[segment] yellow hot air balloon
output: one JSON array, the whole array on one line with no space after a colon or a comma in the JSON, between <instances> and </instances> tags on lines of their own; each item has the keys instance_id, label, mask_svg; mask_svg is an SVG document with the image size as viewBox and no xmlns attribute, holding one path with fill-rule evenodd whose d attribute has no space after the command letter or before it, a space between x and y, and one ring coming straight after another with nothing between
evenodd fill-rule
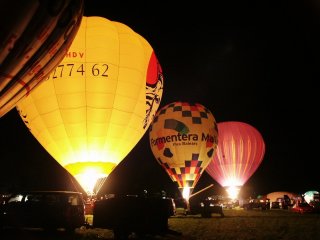
<instances>
[{"instance_id":1,"label":"yellow hot air balloon","mask_svg":"<svg viewBox=\"0 0 320 240\"><path fill-rule=\"evenodd\" d=\"M173 181L177 183L183 197L187 200L192 192L201 175L211 160L217 147L218 135L217 125L214 117L210 110L199 103L193 104L185 102L173 102L163 107L158 111L150 128L149 133L149 137L151 149L158 163L162 166Z\"/></svg>"},{"instance_id":2,"label":"yellow hot air balloon","mask_svg":"<svg viewBox=\"0 0 320 240\"><path fill-rule=\"evenodd\" d=\"M99 17L88 17L84 16L77 34L66 56L49 77L28 96L18 102L17 107L19 113L26 125L34 136L42 145L80 184L88 194L95 194L99 192L98 180L105 179L136 145L148 128L159 106L163 90L163 77L161 67L150 44L141 36L124 24Z\"/></svg>"}]
</instances>

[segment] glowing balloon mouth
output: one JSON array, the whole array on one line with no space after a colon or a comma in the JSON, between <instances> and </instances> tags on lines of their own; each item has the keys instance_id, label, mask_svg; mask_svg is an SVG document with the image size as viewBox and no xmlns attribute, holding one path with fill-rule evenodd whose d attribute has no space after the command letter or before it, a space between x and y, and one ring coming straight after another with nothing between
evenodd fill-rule
<instances>
[{"instance_id":1,"label":"glowing balloon mouth","mask_svg":"<svg viewBox=\"0 0 320 240\"><path fill-rule=\"evenodd\" d=\"M226 186L226 190L228 194L229 198L233 199L233 200L238 198L238 195L240 191L240 186Z\"/></svg>"},{"instance_id":2,"label":"glowing balloon mouth","mask_svg":"<svg viewBox=\"0 0 320 240\"><path fill-rule=\"evenodd\" d=\"M85 191L88 195L94 195L99 191L102 186L108 175L97 171L96 169L86 169L83 173L75 175L76 180L78 181L81 186Z\"/></svg>"},{"instance_id":3,"label":"glowing balloon mouth","mask_svg":"<svg viewBox=\"0 0 320 240\"><path fill-rule=\"evenodd\" d=\"M89 195L94 195L99 192L100 189L104 183L110 172L114 169L116 165L115 163L107 162L80 162L76 163L70 164L64 166L78 182L85 192Z\"/></svg>"},{"instance_id":4,"label":"glowing balloon mouth","mask_svg":"<svg viewBox=\"0 0 320 240\"><path fill-rule=\"evenodd\" d=\"M191 192L190 187L184 187L182 190L182 197L187 200L189 200L190 194Z\"/></svg>"}]
</instances>

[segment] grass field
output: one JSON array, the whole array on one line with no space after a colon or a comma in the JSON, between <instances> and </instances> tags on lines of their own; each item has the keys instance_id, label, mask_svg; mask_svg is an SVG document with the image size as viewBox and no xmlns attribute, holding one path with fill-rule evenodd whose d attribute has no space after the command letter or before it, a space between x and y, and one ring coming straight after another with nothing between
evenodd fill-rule
<instances>
[{"instance_id":1,"label":"grass field","mask_svg":"<svg viewBox=\"0 0 320 240\"><path fill-rule=\"evenodd\" d=\"M238 210L224 210L225 217L221 219L220 215L213 214L211 218L203 218L199 215L192 215L184 216L180 215L169 218L169 228L172 232L162 236L149 236L143 239L150 239L193 240L197 239L202 240L259 240L299 240L320 239L320 214L303 214L293 213L287 210L268 210L264 211L258 210L253 210L249 211L240 209ZM76 230L76 234L69 236L64 233L46 234L42 232L37 232L9 233L0 239L18 239L22 236L24 240L85 240L100 240L113 239L113 233L111 230L95 228L91 229L82 228ZM131 235L130 239L136 239L135 235Z\"/></svg>"},{"instance_id":2,"label":"grass field","mask_svg":"<svg viewBox=\"0 0 320 240\"><path fill-rule=\"evenodd\" d=\"M199 216L183 218L173 218L169 220L170 228L182 233L181 238L163 238L166 239L225 239L251 240L258 239L271 240L288 239L292 240L305 239L320 239L320 215L312 214L299 214L290 212L286 210L269 210L265 211L257 210L250 211L242 210L225 210L225 217L221 218L213 215L212 218L204 219Z\"/></svg>"},{"instance_id":3,"label":"grass field","mask_svg":"<svg viewBox=\"0 0 320 240\"><path fill-rule=\"evenodd\" d=\"M169 218L169 228L173 232L163 236L153 236L148 239L184 239L188 240L199 239L208 239L212 240L216 239L223 240L253 240L257 239L270 240L288 239L293 240L297 240L320 239L320 214L300 214L291 212L287 210L268 210L264 211L258 210L253 210L249 211L240 209L238 210L224 210L225 217L221 219L220 215L212 214L212 218L203 218L199 215L177 216ZM83 239L112 239L113 235L111 231L103 229L83 230Z\"/></svg>"}]
</instances>

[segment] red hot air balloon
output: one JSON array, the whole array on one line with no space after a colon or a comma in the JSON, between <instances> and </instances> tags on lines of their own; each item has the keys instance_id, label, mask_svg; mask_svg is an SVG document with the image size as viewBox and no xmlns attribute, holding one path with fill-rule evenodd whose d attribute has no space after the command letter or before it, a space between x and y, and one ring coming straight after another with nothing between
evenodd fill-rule
<instances>
[{"instance_id":1,"label":"red hot air balloon","mask_svg":"<svg viewBox=\"0 0 320 240\"><path fill-rule=\"evenodd\" d=\"M206 172L222 186L225 187L231 198L236 198L241 186L243 186L246 182L253 174L257 170L263 159L265 151L265 143L259 131L247 123L232 121L224 122L218 123L218 130L219 134L218 139L218 147L213 159L206 168Z\"/></svg>"}]
</instances>

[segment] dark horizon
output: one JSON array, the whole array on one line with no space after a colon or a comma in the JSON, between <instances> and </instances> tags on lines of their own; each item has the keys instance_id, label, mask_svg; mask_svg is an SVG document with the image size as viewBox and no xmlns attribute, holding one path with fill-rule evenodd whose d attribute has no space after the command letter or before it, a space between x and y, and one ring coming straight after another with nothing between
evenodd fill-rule
<instances>
[{"instance_id":1,"label":"dark horizon","mask_svg":"<svg viewBox=\"0 0 320 240\"><path fill-rule=\"evenodd\" d=\"M261 195L276 191L287 191L301 194L310 190L319 190L320 175L317 167L318 153L319 117L317 113L319 98L316 82L319 77L320 35L320 5L315 1L290 2L279 0L276 5L264 1L254 3L233 1L213 3L182 4L178 7L137 3L119 4L95 0L85 1L85 16L102 16L110 20L122 22L144 37L152 46L161 64L164 76L164 91L160 107L175 101L199 102L211 110L217 122L230 121L241 121L256 127L265 140L266 150L264 158L257 170L244 185L243 191L251 195ZM39 144L24 125L15 109L14 109L0 119L1 141L1 160L0 189L30 188L73 189L74 185L69 175ZM137 145L112 173L103 187L104 191L140 191L144 189L161 190L174 194L178 189L154 158L150 149L147 131ZM207 192L208 195L223 193L223 188L205 172L201 177L194 191L201 189L213 183L214 187Z\"/></svg>"}]
</instances>

